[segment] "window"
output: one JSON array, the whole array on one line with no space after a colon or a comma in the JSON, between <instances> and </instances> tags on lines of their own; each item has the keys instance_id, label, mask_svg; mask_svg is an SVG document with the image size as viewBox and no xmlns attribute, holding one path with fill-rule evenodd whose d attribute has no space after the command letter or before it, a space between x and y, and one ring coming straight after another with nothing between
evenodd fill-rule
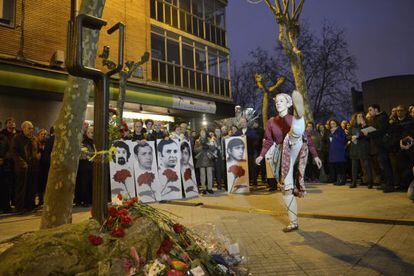
<instances>
[{"instance_id":1,"label":"window","mask_svg":"<svg viewBox=\"0 0 414 276\"><path fill-rule=\"evenodd\" d=\"M163 29L156 26L151 26L151 49L152 57L151 63L152 69L152 81L192 90L202 93L208 93L214 95L230 98L230 84L228 68L229 57L227 53L207 46L206 45L169 31Z\"/></svg>"},{"instance_id":2,"label":"window","mask_svg":"<svg viewBox=\"0 0 414 276\"><path fill-rule=\"evenodd\" d=\"M152 33L151 36L151 50L152 58L164 61L165 59L165 40L162 36Z\"/></svg>"},{"instance_id":3,"label":"window","mask_svg":"<svg viewBox=\"0 0 414 276\"><path fill-rule=\"evenodd\" d=\"M226 6L217 0L150 0L150 10L151 18L164 23L201 38L224 47L226 47L225 13Z\"/></svg>"},{"instance_id":4,"label":"window","mask_svg":"<svg viewBox=\"0 0 414 276\"><path fill-rule=\"evenodd\" d=\"M4 25L12 27L14 27L15 21L15 0L0 0L0 25Z\"/></svg>"},{"instance_id":5,"label":"window","mask_svg":"<svg viewBox=\"0 0 414 276\"><path fill-rule=\"evenodd\" d=\"M167 42L167 61L171 63L180 64L179 53L179 46L178 42L168 39Z\"/></svg>"}]
</instances>

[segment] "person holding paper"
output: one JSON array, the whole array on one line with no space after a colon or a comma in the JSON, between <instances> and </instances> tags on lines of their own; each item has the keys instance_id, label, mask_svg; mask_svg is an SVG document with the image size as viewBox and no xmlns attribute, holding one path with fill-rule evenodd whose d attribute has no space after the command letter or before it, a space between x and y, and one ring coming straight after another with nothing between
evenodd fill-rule
<instances>
[{"instance_id":1,"label":"person holding paper","mask_svg":"<svg viewBox=\"0 0 414 276\"><path fill-rule=\"evenodd\" d=\"M368 138L361 133L361 129L363 129L367 126L364 115L364 114L360 112L352 115L351 121L350 123L351 125L348 138L351 141L350 146L350 157L352 161L352 183L349 188L356 188L357 186L356 181L358 176L359 168L360 163L367 177L367 184L369 189L372 189L373 184L372 167L372 162L370 156L370 143Z\"/></svg>"},{"instance_id":2,"label":"person holding paper","mask_svg":"<svg viewBox=\"0 0 414 276\"><path fill-rule=\"evenodd\" d=\"M394 179L392 169L385 138L388 134L389 125L387 113L381 111L379 105L375 104L371 104L368 109L369 115L372 121L371 126L376 129L373 131L364 130L364 129L361 130L362 134L370 139L371 150L371 154L377 159L385 178L385 183L381 184L384 193L393 192L394 190Z\"/></svg>"}]
</instances>

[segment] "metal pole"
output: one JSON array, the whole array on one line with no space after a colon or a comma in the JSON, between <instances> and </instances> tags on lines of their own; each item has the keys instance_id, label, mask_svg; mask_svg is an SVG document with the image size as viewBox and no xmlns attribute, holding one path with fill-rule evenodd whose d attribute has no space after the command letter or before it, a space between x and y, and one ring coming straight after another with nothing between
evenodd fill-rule
<instances>
[{"instance_id":1,"label":"metal pole","mask_svg":"<svg viewBox=\"0 0 414 276\"><path fill-rule=\"evenodd\" d=\"M109 78L105 75L100 79L95 81L94 100L94 142L97 151L107 150L109 145L109 137L107 129L109 118ZM108 164L105 159L105 155L101 155L93 162L93 202L92 200L93 217L102 224L107 216L107 209L109 181L109 175Z\"/></svg>"}]
</instances>

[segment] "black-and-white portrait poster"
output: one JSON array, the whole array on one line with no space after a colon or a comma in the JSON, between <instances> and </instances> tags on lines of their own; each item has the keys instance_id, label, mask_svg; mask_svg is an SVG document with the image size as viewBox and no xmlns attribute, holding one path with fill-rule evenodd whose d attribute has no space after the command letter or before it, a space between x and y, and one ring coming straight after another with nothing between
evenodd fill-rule
<instances>
[{"instance_id":1,"label":"black-and-white portrait poster","mask_svg":"<svg viewBox=\"0 0 414 276\"><path fill-rule=\"evenodd\" d=\"M188 140L182 140L180 145L181 155L181 174L183 185L185 196L187 198L196 197L199 195L197 187L197 183L195 173L194 165L190 143Z\"/></svg>"},{"instance_id":2,"label":"black-and-white portrait poster","mask_svg":"<svg viewBox=\"0 0 414 276\"><path fill-rule=\"evenodd\" d=\"M111 189L111 193L112 203L118 204L122 203L117 197L118 194L132 198L136 196L135 183L134 178L133 161L134 159L132 155L133 153L131 149L132 142L130 141L116 140L113 145L116 149L115 155L114 155L110 164Z\"/></svg>"},{"instance_id":3,"label":"black-and-white portrait poster","mask_svg":"<svg viewBox=\"0 0 414 276\"><path fill-rule=\"evenodd\" d=\"M234 137L229 137L225 139L227 171L228 189L229 193L249 193L249 177L248 172L247 149L246 136L236 136Z\"/></svg>"},{"instance_id":4,"label":"black-and-white portrait poster","mask_svg":"<svg viewBox=\"0 0 414 276\"><path fill-rule=\"evenodd\" d=\"M145 203L159 201L161 200L160 191L160 184L158 176L158 171L156 159L155 141L143 141L141 142L132 142L132 146L134 159L133 166L134 164L135 180L137 194L141 202Z\"/></svg>"},{"instance_id":5,"label":"black-and-white portrait poster","mask_svg":"<svg viewBox=\"0 0 414 276\"><path fill-rule=\"evenodd\" d=\"M158 169L158 175L159 173L161 200L182 199L181 177L180 164L181 157L180 144L179 140L175 139L171 139L167 140L157 139L157 147Z\"/></svg>"}]
</instances>

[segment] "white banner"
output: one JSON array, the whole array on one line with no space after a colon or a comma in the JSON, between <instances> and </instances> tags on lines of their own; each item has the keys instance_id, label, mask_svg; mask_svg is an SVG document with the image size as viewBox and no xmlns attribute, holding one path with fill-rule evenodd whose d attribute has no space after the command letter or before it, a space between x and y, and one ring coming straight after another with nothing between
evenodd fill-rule
<instances>
[{"instance_id":1,"label":"white banner","mask_svg":"<svg viewBox=\"0 0 414 276\"><path fill-rule=\"evenodd\" d=\"M158 172L160 183L160 187L161 199L163 200L182 199L181 177L180 162L181 158L180 143L178 139L171 139L167 140L157 139Z\"/></svg>"},{"instance_id":2,"label":"white banner","mask_svg":"<svg viewBox=\"0 0 414 276\"><path fill-rule=\"evenodd\" d=\"M137 196L135 188L134 174L133 165L133 158L131 150L131 141L125 141L119 140L114 142L114 146L117 150L110 164L111 198L113 203L117 204L121 203L117 196L119 194L129 197L133 197Z\"/></svg>"},{"instance_id":3,"label":"white banner","mask_svg":"<svg viewBox=\"0 0 414 276\"><path fill-rule=\"evenodd\" d=\"M225 139L226 157L227 169L228 191L230 193L249 193L249 177L248 172L247 149L246 136L236 136L234 137L229 137Z\"/></svg>"},{"instance_id":4,"label":"white banner","mask_svg":"<svg viewBox=\"0 0 414 276\"><path fill-rule=\"evenodd\" d=\"M190 141L186 140L182 140L180 145L181 155L181 175L183 182L184 193L186 198L197 197L199 194L197 186L196 178L193 159L192 154L191 146L190 145Z\"/></svg>"},{"instance_id":5,"label":"white banner","mask_svg":"<svg viewBox=\"0 0 414 276\"><path fill-rule=\"evenodd\" d=\"M194 111L205 113L209 113L214 114L216 113L216 105L214 101L210 101L199 99L187 97L183 96L173 95L173 102L172 107L178 109Z\"/></svg>"},{"instance_id":6,"label":"white banner","mask_svg":"<svg viewBox=\"0 0 414 276\"><path fill-rule=\"evenodd\" d=\"M145 203L150 202L161 201L160 190L160 184L158 176L158 171L156 159L155 141L145 141L143 142L132 142L132 150L134 157L134 161L135 183L138 197L141 201Z\"/></svg>"}]
</instances>

